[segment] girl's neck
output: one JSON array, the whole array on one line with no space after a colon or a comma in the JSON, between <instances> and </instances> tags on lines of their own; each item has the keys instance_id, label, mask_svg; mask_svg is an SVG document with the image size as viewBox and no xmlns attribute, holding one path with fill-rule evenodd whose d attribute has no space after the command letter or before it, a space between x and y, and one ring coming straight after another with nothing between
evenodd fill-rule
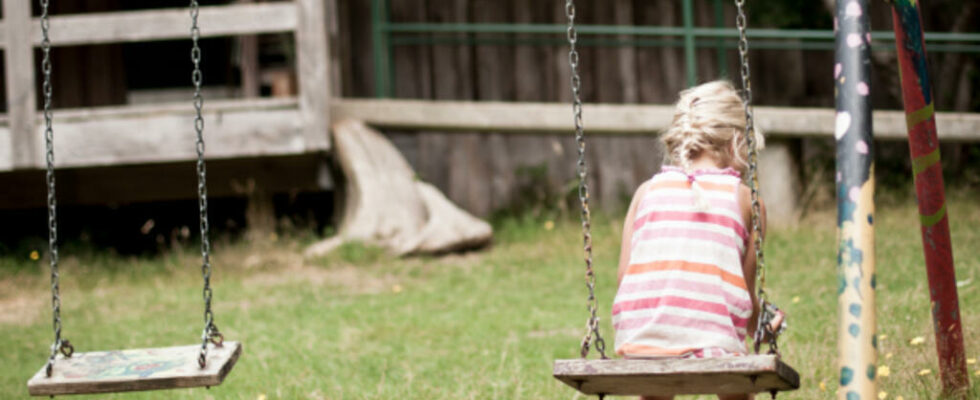
<instances>
[{"instance_id":1,"label":"girl's neck","mask_svg":"<svg viewBox=\"0 0 980 400\"><path fill-rule=\"evenodd\" d=\"M723 169L728 167L723 165L714 158L706 154L702 155L691 161L690 167L694 170L709 169Z\"/></svg>"}]
</instances>

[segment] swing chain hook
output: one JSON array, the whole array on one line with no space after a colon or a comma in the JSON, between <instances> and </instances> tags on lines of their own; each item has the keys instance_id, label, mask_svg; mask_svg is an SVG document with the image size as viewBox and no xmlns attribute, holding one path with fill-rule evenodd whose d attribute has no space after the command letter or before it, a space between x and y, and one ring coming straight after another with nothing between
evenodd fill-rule
<instances>
[{"instance_id":1,"label":"swing chain hook","mask_svg":"<svg viewBox=\"0 0 980 400\"><path fill-rule=\"evenodd\" d=\"M207 364L207 344L210 343L219 348L223 346L224 337L220 332L217 326L212 323L209 328L205 328L205 330L202 334L202 340L203 344L199 353L198 362L201 369L205 368Z\"/></svg>"},{"instance_id":2,"label":"swing chain hook","mask_svg":"<svg viewBox=\"0 0 980 400\"><path fill-rule=\"evenodd\" d=\"M49 0L40 0L41 11L40 20L42 35L41 48L43 56L41 65L43 78L42 88L43 98L43 115L45 126L44 132L46 151L46 174L48 219L52 304L52 323L54 334L54 340L52 344L49 359L46 365L46 374L49 378L53 372L53 365L59 352L68 359L73 353L74 349L68 340L61 338L62 324L60 313L61 308L60 287L60 276L58 267L57 224L57 207L55 182L53 118L52 105L52 77L51 44L49 36Z\"/></svg>"},{"instance_id":3,"label":"swing chain hook","mask_svg":"<svg viewBox=\"0 0 980 400\"><path fill-rule=\"evenodd\" d=\"M212 290L210 284L212 271L210 259L210 249L206 176L206 167L204 157L205 152L203 108L204 100L202 94L203 75L201 69L201 49L199 45L200 31L198 26L199 6L198 0L190 0L191 27L190 32L192 41L191 60L193 64L192 81L194 86L193 105L195 110L194 127L196 134L196 139L199 216L202 260L201 271L204 285L202 293L204 305L204 325L199 361L201 368L205 367L209 341L220 347L223 338L214 322L214 315L211 307L212 299Z\"/></svg>"},{"instance_id":4,"label":"swing chain hook","mask_svg":"<svg viewBox=\"0 0 980 400\"><path fill-rule=\"evenodd\" d=\"M581 79L578 69L580 59L577 47L577 32L575 26L576 8L573 0L566 0L565 6L566 16L568 20L567 29L567 39L569 46L568 60L571 72L570 82L573 99L573 109L575 132L575 137L578 149L577 174L579 179L578 194L582 210L581 214L584 258L586 267L585 278L588 291L587 306L590 314L587 324L587 329L581 344L581 358L586 358L590 349L590 344L594 342L595 348L601 355L603 359L608 358L605 353L605 342L599 331L599 318L597 314L597 300L595 294L595 274L593 268L592 241L591 232L591 215L589 205L590 199L587 180L588 174L585 156L585 138L582 114L581 85Z\"/></svg>"}]
</instances>

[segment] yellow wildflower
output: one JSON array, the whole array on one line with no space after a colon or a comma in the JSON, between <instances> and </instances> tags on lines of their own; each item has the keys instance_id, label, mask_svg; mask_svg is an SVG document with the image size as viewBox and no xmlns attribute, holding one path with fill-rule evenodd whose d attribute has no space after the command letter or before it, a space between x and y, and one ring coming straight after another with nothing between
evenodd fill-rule
<instances>
[{"instance_id":1,"label":"yellow wildflower","mask_svg":"<svg viewBox=\"0 0 980 400\"><path fill-rule=\"evenodd\" d=\"M918 375L921 376L923 376L930 375L932 371L929 369L923 369L919 371L918 370Z\"/></svg>"},{"instance_id":2,"label":"yellow wildflower","mask_svg":"<svg viewBox=\"0 0 980 400\"><path fill-rule=\"evenodd\" d=\"M792 299L792 303L798 303L800 300L800 296L794 296Z\"/></svg>"},{"instance_id":3,"label":"yellow wildflower","mask_svg":"<svg viewBox=\"0 0 980 400\"><path fill-rule=\"evenodd\" d=\"M917 336L910 340L909 344L914 346L923 344L925 342L925 338L921 336Z\"/></svg>"},{"instance_id":4,"label":"yellow wildflower","mask_svg":"<svg viewBox=\"0 0 980 400\"><path fill-rule=\"evenodd\" d=\"M877 375L882 377L886 377L890 375L890 369L887 365L883 365L878 367L877 371Z\"/></svg>"},{"instance_id":5,"label":"yellow wildflower","mask_svg":"<svg viewBox=\"0 0 980 400\"><path fill-rule=\"evenodd\" d=\"M966 360L966 363L970 365L976 364L976 358L970 358Z\"/></svg>"},{"instance_id":6,"label":"yellow wildflower","mask_svg":"<svg viewBox=\"0 0 980 400\"><path fill-rule=\"evenodd\" d=\"M878 394L877 398L880 400L884 400L887 399L888 394L884 391L880 391Z\"/></svg>"},{"instance_id":7,"label":"yellow wildflower","mask_svg":"<svg viewBox=\"0 0 980 400\"><path fill-rule=\"evenodd\" d=\"M31 260L36 261L40 258L38 251L34 250L32 250L29 256Z\"/></svg>"},{"instance_id":8,"label":"yellow wildflower","mask_svg":"<svg viewBox=\"0 0 980 400\"><path fill-rule=\"evenodd\" d=\"M553 230L555 225L553 221L549 220L544 223L544 229L548 231L549 231Z\"/></svg>"}]
</instances>

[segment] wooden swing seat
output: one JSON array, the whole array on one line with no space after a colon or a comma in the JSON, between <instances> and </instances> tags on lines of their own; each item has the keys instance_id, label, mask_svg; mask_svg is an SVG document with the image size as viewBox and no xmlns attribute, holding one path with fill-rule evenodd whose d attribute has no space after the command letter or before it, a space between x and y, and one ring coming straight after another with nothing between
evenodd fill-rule
<instances>
[{"instance_id":1,"label":"wooden swing seat","mask_svg":"<svg viewBox=\"0 0 980 400\"><path fill-rule=\"evenodd\" d=\"M583 359L555 360L553 372L554 377L586 395L630 395L634 396L651 395L712 394L729 394L795 390L799 388L799 374L775 355L750 355L748 356L690 359L617 359L595 360Z\"/></svg>"},{"instance_id":2,"label":"wooden swing seat","mask_svg":"<svg viewBox=\"0 0 980 400\"><path fill-rule=\"evenodd\" d=\"M200 368L198 361L200 345L173 347L75 353L69 359L59 354L54 363L52 377L47 377L44 366L28 382L29 395L36 396L105 393L216 386L221 384L236 362L242 350L242 343L228 341L221 348L209 343L206 368Z\"/></svg>"}]
</instances>

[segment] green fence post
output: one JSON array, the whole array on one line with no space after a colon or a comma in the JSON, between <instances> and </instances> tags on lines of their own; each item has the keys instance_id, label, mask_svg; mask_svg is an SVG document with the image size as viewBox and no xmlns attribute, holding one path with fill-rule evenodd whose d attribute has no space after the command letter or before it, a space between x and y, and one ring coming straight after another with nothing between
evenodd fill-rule
<instances>
[{"instance_id":1,"label":"green fence post","mask_svg":"<svg viewBox=\"0 0 980 400\"><path fill-rule=\"evenodd\" d=\"M372 45L374 69L375 97L379 98L390 97L390 49L387 29L388 17L386 0L372 0Z\"/></svg>"},{"instance_id":2,"label":"green fence post","mask_svg":"<svg viewBox=\"0 0 980 400\"><path fill-rule=\"evenodd\" d=\"M723 38L719 37L716 43L719 73L721 76L728 77L728 72L727 53L724 40ZM714 0L714 12L715 24L717 28L721 29L725 28L724 6L721 0Z\"/></svg>"},{"instance_id":3,"label":"green fence post","mask_svg":"<svg viewBox=\"0 0 980 400\"><path fill-rule=\"evenodd\" d=\"M686 64L686 73L688 86L693 87L697 82L697 70L696 47L694 32L693 0L683 0L684 41Z\"/></svg>"}]
</instances>

